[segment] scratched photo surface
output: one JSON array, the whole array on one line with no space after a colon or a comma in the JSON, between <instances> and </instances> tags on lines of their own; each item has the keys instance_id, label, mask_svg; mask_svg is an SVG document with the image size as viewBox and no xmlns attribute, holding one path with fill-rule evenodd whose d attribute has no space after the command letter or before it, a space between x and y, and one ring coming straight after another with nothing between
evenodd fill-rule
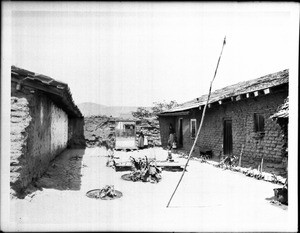
<instances>
[{"instance_id":1,"label":"scratched photo surface","mask_svg":"<svg viewBox=\"0 0 300 233\"><path fill-rule=\"evenodd\" d=\"M293 232L298 230L298 201L297 154L299 15L299 3L175 2L2 2L1 109L1 230L7 232L28 231L182 231Z\"/></svg>"}]
</instances>

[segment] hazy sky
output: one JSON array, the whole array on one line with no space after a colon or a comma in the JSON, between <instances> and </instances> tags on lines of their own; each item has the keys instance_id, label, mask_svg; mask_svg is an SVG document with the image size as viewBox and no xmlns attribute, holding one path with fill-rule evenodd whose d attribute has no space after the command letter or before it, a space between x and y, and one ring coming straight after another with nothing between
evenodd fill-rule
<instances>
[{"instance_id":1,"label":"hazy sky","mask_svg":"<svg viewBox=\"0 0 300 233\"><path fill-rule=\"evenodd\" d=\"M11 37L12 64L31 71L43 74L69 84L76 105L83 102L93 102L106 105L131 106L151 106L154 101L175 100L180 103L187 101L207 93L210 81L213 76L223 41L224 35L228 36L213 90L232 84L282 70L290 67L292 47L291 42L292 32L290 6L285 4L233 3L229 4L219 3L210 4L204 3L116 3L48 3L15 3L11 16Z\"/></svg>"}]
</instances>

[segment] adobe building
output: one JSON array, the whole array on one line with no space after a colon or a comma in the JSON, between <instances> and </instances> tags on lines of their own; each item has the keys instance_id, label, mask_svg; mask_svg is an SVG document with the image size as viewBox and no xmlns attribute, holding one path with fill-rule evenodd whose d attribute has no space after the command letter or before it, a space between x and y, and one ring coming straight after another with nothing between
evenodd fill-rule
<instances>
[{"instance_id":1,"label":"adobe building","mask_svg":"<svg viewBox=\"0 0 300 233\"><path fill-rule=\"evenodd\" d=\"M70 90L67 84L55 80L49 77L13 66L11 68L11 126L10 136L11 143L10 166L10 176L11 192L14 196L22 192L32 181L40 177L45 172L49 165L50 161L67 148L85 148L85 143L83 127L84 125L84 119L78 107L74 104Z\"/></svg>"},{"instance_id":2,"label":"adobe building","mask_svg":"<svg viewBox=\"0 0 300 233\"><path fill-rule=\"evenodd\" d=\"M270 117L272 119L277 122L280 126L283 133L282 135L284 143L281 150L282 150L282 162L288 166L288 132L289 114L289 97L287 97L284 102L281 106L279 106L278 110L275 114Z\"/></svg>"},{"instance_id":3,"label":"adobe building","mask_svg":"<svg viewBox=\"0 0 300 233\"><path fill-rule=\"evenodd\" d=\"M202 152L207 153L211 153L214 159L220 159L226 155L241 156L241 166L246 167L258 168L263 158L263 171L268 172L272 172L278 175L286 176L287 172L286 151L287 144L286 129L271 117L285 101L288 95L289 73L288 69L279 72L267 75L256 79L238 83L212 92L206 111L202 128L195 147L194 154L198 155ZM160 129L162 146L167 146L170 123L174 128L178 146L184 150L190 151L199 127L204 107L207 100L207 94L200 97L182 104L172 109L159 114ZM284 122L287 122L287 117Z\"/></svg>"}]
</instances>

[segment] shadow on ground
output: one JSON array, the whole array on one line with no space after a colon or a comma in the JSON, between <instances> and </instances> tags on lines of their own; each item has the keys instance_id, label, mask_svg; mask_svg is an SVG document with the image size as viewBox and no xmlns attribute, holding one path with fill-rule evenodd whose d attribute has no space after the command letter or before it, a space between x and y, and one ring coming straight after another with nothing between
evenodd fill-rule
<instances>
[{"instance_id":1,"label":"shadow on ground","mask_svg":"<svg viewBox=\"0 0 300 233\"><path fill-rule=\"evenodd\" d=\"M85 152L85 149L70 149L66 150L58 156L50 163L49 167L42 177L35 182L35 186L38 188L42 188L62 190L80 190L81 184L81 169L83 166L82 162L82 158Z\"/></svg>"}]
</instances>

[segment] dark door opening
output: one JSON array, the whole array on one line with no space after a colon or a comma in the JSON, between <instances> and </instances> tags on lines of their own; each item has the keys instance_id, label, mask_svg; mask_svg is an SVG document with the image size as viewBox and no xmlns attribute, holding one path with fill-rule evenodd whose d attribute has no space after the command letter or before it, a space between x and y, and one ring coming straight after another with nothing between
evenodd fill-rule
<instances>
[{"instance_id":1,"label":"dark door opening","mask_svg":"<svg viewBox=\"0 0 300 233\"><path fill-rule=\"evenodd\" d=\"M223 151L224 155L228 155L232 154L232 120L224 120L224 124L223 139Z\"/></svg>"},{"instance_id":2,"label":"dark door opening","mask_svg":"<svg viewBox=\"0 0 300 233\"><path fill-rule=\"evenodd\" d=\"M183 146L183 125L182 127L183 120L181 117L179 120L179 129L178 142L178 146L181 147Z\"/></svg>"}]
</instances>

